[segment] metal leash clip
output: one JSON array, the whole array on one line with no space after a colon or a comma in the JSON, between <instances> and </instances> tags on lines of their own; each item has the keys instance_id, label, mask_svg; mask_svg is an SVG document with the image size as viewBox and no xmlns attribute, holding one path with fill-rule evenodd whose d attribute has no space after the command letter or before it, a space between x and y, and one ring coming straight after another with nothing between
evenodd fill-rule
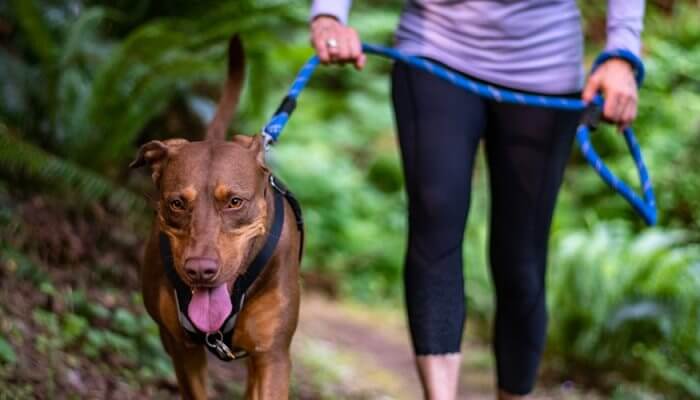
<instances>
[{"instance_id":1,"label":"metal leash clip","mask_svg":"<svg viewBox=\"0 0 700 400\"><path fill-rule=\"evenodd\" d=\"M289 192L286 186L279 181L271 174L269 177L269 181L271 186L280 193L280 194L285 195ZM241 306L242 308L242 303Z\"/></svg>"},{"instance_id":2,"label":"metal leash clip","mask_svg":"<svg viewBox=\"0 0 700 400\"><path fill-rule=\"evenodd\" d=\"M208 333L205 338L205 343L209 348L214 350L215 354L223 361L231 361L242 358L248 355L245 350L233 351L223 342L223 337L222 332L218 331L213 333Z\"/></svg>"}]
</instances>

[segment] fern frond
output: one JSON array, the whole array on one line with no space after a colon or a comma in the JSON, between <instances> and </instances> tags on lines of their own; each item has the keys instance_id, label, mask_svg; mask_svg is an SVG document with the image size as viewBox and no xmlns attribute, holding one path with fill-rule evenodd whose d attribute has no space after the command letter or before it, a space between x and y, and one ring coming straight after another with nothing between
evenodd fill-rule
<instances>
[{"instance_id":1,"label":"fern frond","mask_svg":"<svg viewBox=\"0 0 700 400\"><path fill-rule=\"evenodd\" d=\"M0 124L0 169L2 173L14 177L26 177L37 180L56 190L63 191L69 190L78 197L78 200L86 202L106 200L108 205L122 211L133 210L146 210L146 202L143 198L116 184L96 173L48 153L40 148L16 136L12 135L4 125Z\"/></svg>"},{"instance_id":2,"label":"fern frond","mask_svg":"<svg viewBox=\"0 0 700 400\"><path fill-rule=\"evenodd\" d=\"M235 32L250 32L251 36L265 36L267 45L284 46L282 42L271 37L270 29L281 28L284 20L303 20L295 14L287 11L285 19L280 18L283 2L273 2L269 4L239 3L234 2L216 8L216 13L208 13L201 18L165 18L152 21L140 27L127 36L107 57L95 72L87 107L87 118L91 123L91 130L82 132L72 146L80 156L76 160L81 164L100 168L113 162L122 160L133 151L133 143L145 125L165 108L175 93L179 91L187 91L194 83L204 81L217 82L223 80L224 74L223 58L228 37ZM256 54L252 54L251 65L255 62Z\"/></svg>"}]
</instances>

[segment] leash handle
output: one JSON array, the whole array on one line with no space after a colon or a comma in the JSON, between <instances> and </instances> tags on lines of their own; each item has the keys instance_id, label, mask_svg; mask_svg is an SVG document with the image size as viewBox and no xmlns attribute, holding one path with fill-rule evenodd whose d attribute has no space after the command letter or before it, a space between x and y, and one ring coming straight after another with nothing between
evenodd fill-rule
<instances>
[{"instance_id":1,"label":"leash handle","mask_svg":"<svg viewBox=\"0 0 700 400\"><path fill-rule=\"evenodd\" d=\"M598 155L590 141L590 131L595 129L600 122L604 100L598 95L589 105L580 99L530 94L509 90L476 81L422 58L405 54L393 48L364 43L362 47L364 52L380 56L404 63L437 76L469 92L491 100L507 103L574 111L583 111L582 123L577 132L577 141L581 151L588 162L605 182L625 198L649 225L654 225L657 219L653 189L638 143L631 129L626 129L624 135L638 171L642 188L642 198L625 183L614 175ZM266 145L276 142L294 109L297 98L306 85L319 63L318 57L313 55L300 71L287 95L262 132L266 139ZM637 56L626 50L613 50L602 53L594 62L591 73L610 58L620 58L629 62L635 68L635 80L640 86L644 78L644 66Z\"/></svg>"},{"instance_id":2,"label":"leash handle","mask_svg":"<svg viewBox=\"0 0 700 400\"><path fill-rule=\"evenodd\" d=\"M657 212L655 198L652 183L642 155L641 148L635 136L633 129L628 126L623 132L624 137L638 173L642 195L640 196L610 170L596 151L590 139L590 132L595 131L602 120L604 101L601 95L596 95L583 112L581 123L577 130L576 136L580 151L590 166L594 169L604 182L624 198L635 210L650 227L657 223Z\"/></svg>"},{"instance_id":3,"label":"leash handle","mask_svg":"<svg viewBox=\"0 0 700 400\"><path fill-rule=\"evenodd\" d=\"M616 176L607 166L602 160L595 150L590 140L590 135L591 127L585 124L581 124L577 130L576 137L582 154L590 166L594 168L603 181L622 196L635 210L644 220L648 225L652 226L656 224L657 220L657 214L655 197L651 181L638 143L632 129L627 127L624 131L624 135L627 145L635 164L638 174L642 192L642 197L634 191L623 181Z\"/></svg>"}]
</instances>

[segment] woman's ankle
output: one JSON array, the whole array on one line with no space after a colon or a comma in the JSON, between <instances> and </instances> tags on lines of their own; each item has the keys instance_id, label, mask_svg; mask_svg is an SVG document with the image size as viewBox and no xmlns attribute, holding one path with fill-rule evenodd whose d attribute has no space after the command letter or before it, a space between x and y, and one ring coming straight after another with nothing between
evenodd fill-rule
<instances>
[{"instance_id":1,"label":"woman's ankle","mask_svg":"<svg viewBox=\"0 0 700 400\"><path fill-rule=\"evenodd\" d=\"M459 377L459 372L461 360L461 353L448 353L450 354L416 356L416 361L426 400L451 400L456 399Z\"/></svg>"}]
</instances>

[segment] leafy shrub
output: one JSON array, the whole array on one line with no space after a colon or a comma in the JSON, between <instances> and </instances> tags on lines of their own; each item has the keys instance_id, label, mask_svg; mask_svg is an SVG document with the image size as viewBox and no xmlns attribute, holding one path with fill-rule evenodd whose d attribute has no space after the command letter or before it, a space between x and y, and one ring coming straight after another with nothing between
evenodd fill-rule
<instances>
[{"instance_id":1,"label":"leafy shrub","mask_svg":"<svg viewBox=\"0 0 700 400\"><path fill-rule=\"evenodd\" d=\"M688 244L688 236L680 232L649 230L634 238L628 226L620 224L600 224L589 231L566 233L556 241L548 282L549 290L550 318L548 350L552 355L563 360L568 368L581 370L588 374L620 373L680 397L687 396L700 397L700 380L696 373L700 368L700 338L697 334L700 322L700 247Z\"/></svg>"}]
</instances>

